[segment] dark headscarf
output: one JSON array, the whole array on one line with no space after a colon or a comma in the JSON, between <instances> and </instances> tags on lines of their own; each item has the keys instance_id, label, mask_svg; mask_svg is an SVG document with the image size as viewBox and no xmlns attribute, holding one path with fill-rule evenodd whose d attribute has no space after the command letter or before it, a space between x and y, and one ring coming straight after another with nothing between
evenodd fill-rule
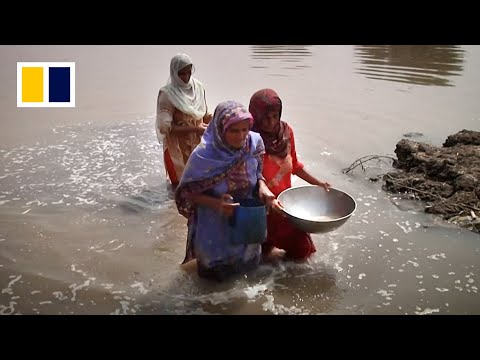
<instances>
[{"instance_id":1,"label":"dark headscarf","mask_svg":"<svg viewBox=\"0 0 480 360\"><path fill-rule=\"evenodd\" d=\"M276 92L271 89L263 89L258 91L251 97L249 107L249 112L253 115L254 123L252 130L253 131L260 133L265 145L266 153L277 156L283 159L287 156L290 135L288 129L287 122L281 121L282 105L281 100ZM267 133L261 130L260 124L263 122L267 114L272 111L279 111L279 120L274 129L271 133Z\"/></svg>"}]
</instances>

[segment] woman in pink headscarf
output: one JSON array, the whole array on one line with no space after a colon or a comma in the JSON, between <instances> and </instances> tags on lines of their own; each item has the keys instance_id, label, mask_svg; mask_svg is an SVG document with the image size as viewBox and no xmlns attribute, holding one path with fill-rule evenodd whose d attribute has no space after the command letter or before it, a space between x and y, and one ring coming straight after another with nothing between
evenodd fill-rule
<instances>
[{"instance_id":1,"label":"woman in pink headscarf","mask_svg":"<svg viewBox=\"0 0 480 360\"><path fill-rule=\"evenodd\" d=\"M330 186L329 182L319 180L308 173L304 166L297 158L293 130L286 122L281 120L282 108L282 101L273 89L263 89L256 92L250 99L249 110L255 120L252 131L259 132L264 142L266 153L264 157L263 174L270 189L276 197L283 191L291 187L291 174L296 175L311 184L321 186L327 190ZM289 220L281 215L279 210L281 205L276 199L272 205L272 209L278 211L271 211L267 218L267 241L262 244L262 253L268 258L269 254L277 248L285 251L287 258L298 260L304 260L311 256L316 250L310 235L294 227Z\"/></svg>"},{"instance_id":2,"label":"woman in pink headscarf","mask_svg":"<svg viewBox=\"0 0 480 360\"><path fill-rule=\"evenodd\" d=\"M172 184L176 186L180 180L188 159L193 150L199 143L202 135L212 117L208 112L205 96L205 90L203 84L192 76L193 62L187 54L177 54L171 59L170 68L170 78L168 84L160 89L157 101L156 130L158 139L163 145L164 159L165 168Z\"/></svg>"}]
</instances>

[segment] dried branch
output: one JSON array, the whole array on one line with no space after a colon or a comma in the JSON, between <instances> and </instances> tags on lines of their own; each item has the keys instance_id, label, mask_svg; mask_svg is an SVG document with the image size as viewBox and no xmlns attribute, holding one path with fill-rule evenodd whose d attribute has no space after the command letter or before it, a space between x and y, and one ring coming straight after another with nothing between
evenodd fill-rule
<instances>
[{"instance_id":1,"label":"dried branch","mask_svg":"<svg viewBox=\"0 0 480 360\"><path fill-rule=\"evenodd\" d=\"M359 166L361 167L364 172L366 169L364 165L365 163L370 161L372 160L376 160L380 161L383 159L388 159L393 161L395 160L394 158L390 156L374 155L366 155L356 160L347 168L343 170L343 173L347 174L352 171Z\"/></svg>"}]
</instances>

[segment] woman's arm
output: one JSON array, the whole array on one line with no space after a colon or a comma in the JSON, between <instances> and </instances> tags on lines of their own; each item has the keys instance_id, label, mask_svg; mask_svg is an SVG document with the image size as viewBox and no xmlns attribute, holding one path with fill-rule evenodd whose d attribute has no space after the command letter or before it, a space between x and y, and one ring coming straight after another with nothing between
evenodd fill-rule
<instances>
[{"instance_id":1,"label":"woman's arm","mask_svg":"<svg viewBox=\"0 0 480 360\"><path fill-rule=\"evenodd\" d=\"M271 209L277 212L281 212L283 208L281 204L276 198L276 197L271 191L268 187L265 181L265 179L260 179L258 180L259 188L259 196L261 200L265 205L267 209Z\"/></svg>"},{"instance_id":2,"label":"woman's arm","mask_svg":"<svg viewBox=\"0 0 480 360\"><path fill-rule=\"evenodd\" d=\"M201 135L206 130L207 126L206 124L202 123L197 126L192 126L186 127L173 124L171 125L170 132L171 134L179 136L185 135L192 132L196 132L200 134Z\"/></svg>"},{"instance_id":3,"label":"woman's arm","mask_svg":"<svg viewBox=\"0 0 480 360\"><path fill-rule=\"evenodd\" d=\"M331 186L328 182L319 180L310 174L304 169L306 168L301 168L294 174L296 175L310 184L320 186L324 188L328 191L328 190Z\"/></svg>"},{"instance_id":4,"label":"woman's arm","mask_svg":"<svg viewBox=\"0 0 480 360\"><path fill-rule=\"evenodd\" d=\"M296 175L310 184L319 186L324 187L327 192L330 186L331 186L328 182L319 180L310 174L306 171L303 164L298 160L295 146L295 142L293 130L290 126L289 128L290 136L291 150L293 169L292 174Z\"/></svg>"},{"instance_id":5,"label":"woman's arm","mask_svg":"<svg viewBox=\"0 0 480 360\"><path fill-rule=\"evenodd\" d=\"M168 98L168 96L162 92L160 92L158 97L157 104L157 117L156 121L158 130L161 134L165 134L169 133L173 135L180 136L184 136L195 131L201 135L206 130L207 125L203 122L197 126L180 126L173 123L173 115L176 109L175 108Z\"/></svg>"},{"instance_id":6,"label":"woman's arm","mask_svg":"<svg viewBox=\"0 0 480 360\"><path fill-rule=\"evenodd\" d=\"M208 112L208 105L206 99L206 94L204 89L204 95L206 110L206 112L203 118L203 122L208 125L212 119L213 115L212 114Z\"/></svg>"},{"instance_id":7,"label":"woman's arm","mask_svg":"<svg viewBox=\"0 0 480 360\"><path fill-rule=\"evenodd\" d=\"M158 132L162 134L166 134L170 131L172 123L173 118L173 114L175 110L175 108L168 99L168 98L164 93L160 91L157 100L156 124Z\"/></svg>"},{"instance_id":8,"label":"woman's arm","mask_svg":"<svg viewBox=\"0 0 480 360\"><path fill-rule=\"evenodd\" d=\"M228 217L233 215L234 209L240 205L239 203L232 203L233 198L229 194L225 194L220 198L216 198L208 195L202 194L191 195L190 199L197 205L201 205L209 207L215 210L221 214Z\"/></svg>"}]
</instances>

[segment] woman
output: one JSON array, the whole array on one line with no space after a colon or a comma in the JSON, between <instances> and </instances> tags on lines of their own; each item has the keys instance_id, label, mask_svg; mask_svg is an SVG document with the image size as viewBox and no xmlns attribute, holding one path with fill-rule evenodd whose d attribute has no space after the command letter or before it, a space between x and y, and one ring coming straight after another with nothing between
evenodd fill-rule
<instances>
[{"instance_id":1,"label":"woman","mask_svg":"<svg viewBox=\"0 0 480 360\"><path fill-rule=\"evenodd\" d=\"M291 174L296 175L311 184L321 186L327 190L331 186L328 182L318 180L307 172L303 165L297 158L293 130L287 123L281 120L282 108L282 101L273 89L263 89L256 92L250 99L249 110L254 118L254 124L252 130L260 133L265 145L266 153L264 157L263 174L270 189L276 197L283 191L291 187ZM316 250L310 235L294 227L289 220L281 215L281 205L276 199L272 205L272 209L267 218L267 240L263 245L263 253L266 258L280 249L284 250L286 257L295 260L305 260L313 254Z\"/></svg>"},{"instance_id":2,"label":"woman","mask_svg":"<svg viewBox=\"0 0 480 360\"><path fill-rule=\"evenodd\" d=\"M168 84L160 89L157 101L156 130L158 140L163 143L164 164L169 178L173 186L177 185L181 177L190 154L199 143L202 135L211 117L207 110L204 86L201 82L191 76L193 65L191 58L185 54L177 54L170 60L170 78Z\"/></svg>"},{"instance_id":3,"label":"woman","mask_svg":"<svg viewBox=\"0 0 480 360\"><path fill-rule=\"evenodd\" d=\"M261 242L265 240L265 234L258 243L248 244L233 244L229 236L229 219L234 213L234 209L240 204L235 202L239 199L247 199L260 198L265 205L270 206L275 197L268 188L262 175L262 157L264 153L264 146L260 135L250 131L253 121L252 116L243 105L232 100L218 104L211 123L208 127L199 146L195 149L189 159L176 192L176 202L179 213L188 218L188 231L186 253L183 265L196 257L198 273L201 277L211 277L221 280L234 273L244 272L258 265L261 255Z\"/></svg>"}]
</instances>

